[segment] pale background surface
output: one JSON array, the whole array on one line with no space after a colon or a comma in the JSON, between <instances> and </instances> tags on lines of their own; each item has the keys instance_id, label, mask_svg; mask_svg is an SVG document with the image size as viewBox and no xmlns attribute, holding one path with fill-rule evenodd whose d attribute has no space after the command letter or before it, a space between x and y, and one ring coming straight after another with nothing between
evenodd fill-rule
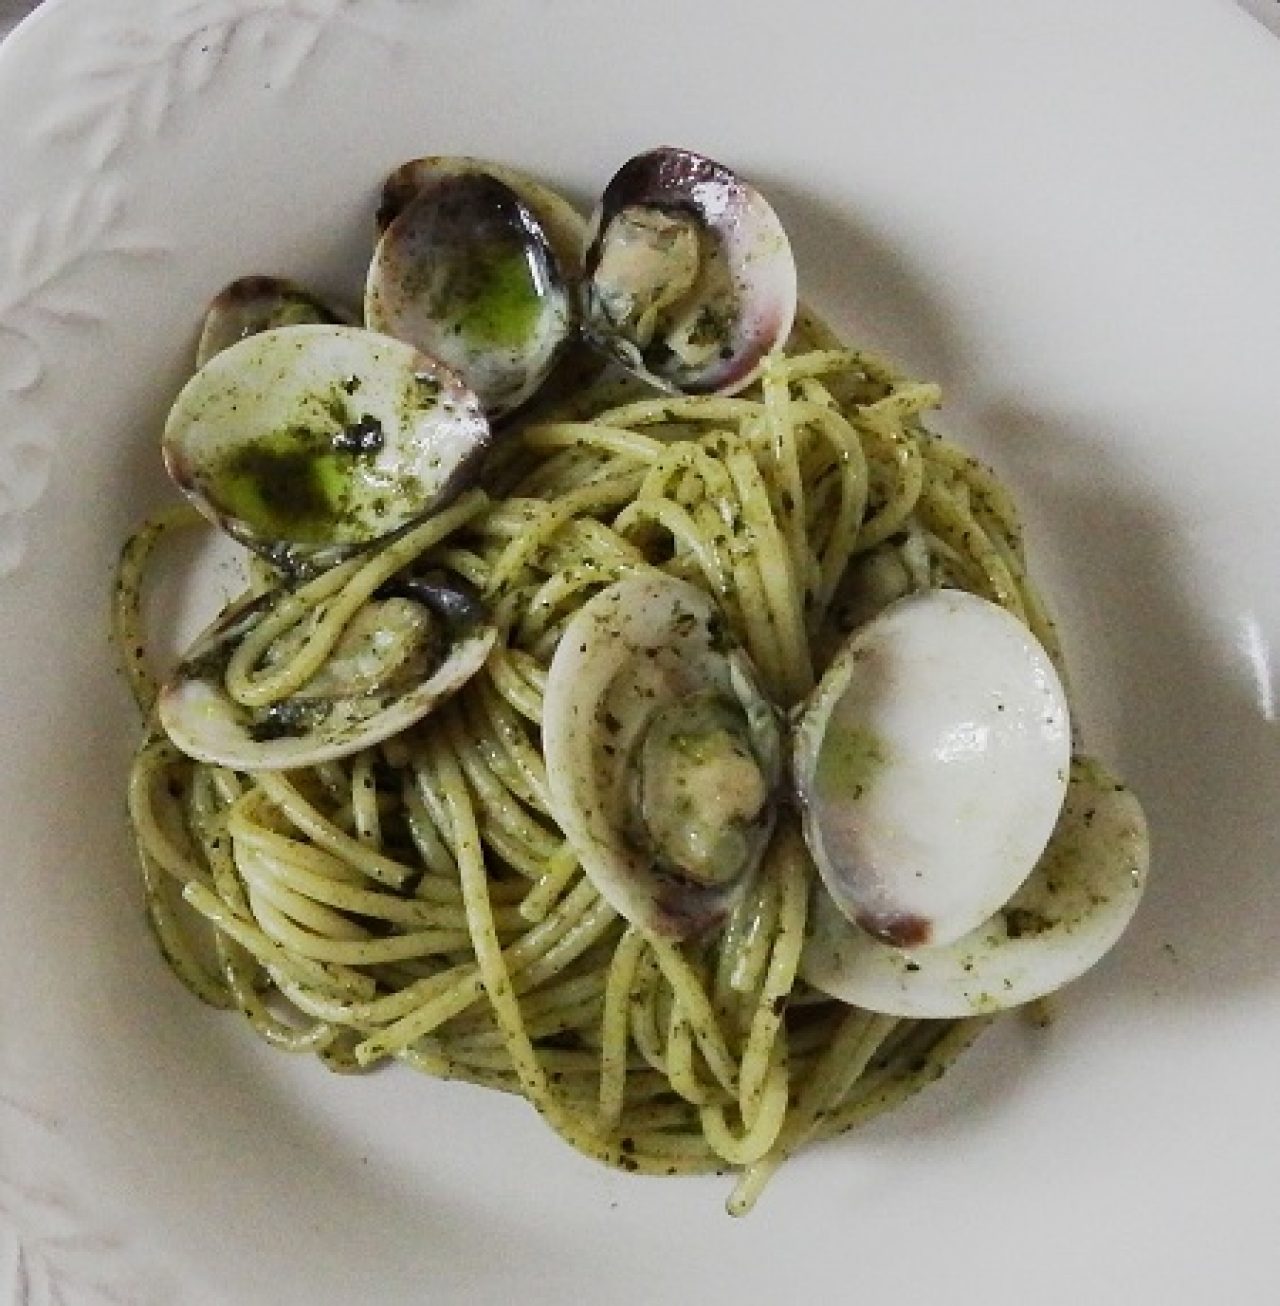
<instances>
[{"instance_id":1,"label":"pale background surface","mask_svg":"<svg viewBox=\"0 0 1280 1306\"><path fill-rule=\"evenodd\" d=\"M35 635L0 647L61 656L2 682L42 686L57 714L43 741L14 738L26 764L4 768L6 927L51 946L16 938L0 1053L31 1054L26 1099L61 1114L63 1134L0 1105L0 1157L18 1156L24 1192L62 1192L96 1272L106 1236L208 1284L229 1277L232 1303L305 1303L368 1301L366 1248L380 1249L402 1300L501 1301L500 1282L530 1302L574 1299L571 1279L595 1268L597 1301L719 1300L736 1277L739 1306L792 1297L797 1263L836 1300L902 1294L904 1273L916 1297L1092 1306L1276 1302L1280 1121L1273 1110L1280 888L1261 857L1268 789L1246 773L1274 747L1272 676L1227 642L1270 596L1236 538L1275 539L1270 483L1238 484L1234 467L1264 466L1257 428L1214 430L1280 407L1266 372L1280 283L1273 160L1280 91L1273 39L1228 0L1093 0L952 6L856 0L875 36L863 104L885 103L914 63L946 93L839 142L848 166L751 105L785 22L747 30L730 46L749 72L739 89L710 77L662 120L683 140L729 100L714 139L763 162L795 209L816 285L885 324L884 347L957 385L956 434L994 432L986 447L1029 493L1086 664L1100 667L1096 718L1146 760L1154 811L1205 855L1202 870L1175 849L1129 946L1059 1022L1051 1055L1008 1043L957 1069L963 1077L842 1165L815 1157L751 1228L717 1226L694 1187L656 1194L594 1169L521 1202L528 1176L572 1171L550 1131L519 1130L521 1168L507 1179L516 1105L393 1080L336 1085L273 1062L167 987L152 1000L137 976L157 972L130 897L92 902L94 851L79 819L21 866L13 855L17 795L51 824L64 795L101 795L101 774L63 764L64 738L107 760L124 751L108 709L86 715L80 703L121 698L85 619L22 621ZM83 607L111 560L71 570L136 510L131 473L154 462L145 428L179 383L174 347L202 290L252 261L309 278L339 250L356 285L370 179L419 144L439 106L443 140L532 160L553 179L601 177L619 142L649 143L654 95L637 94L597 126L570 122L576 106L532 122L537 96L583 73L577 40L558 40L548 12L582 32L601 0L498 6L477 0L412 0L454 40L405 44L445 93L387 89L333 146L322 106L341 87L346 42L324 43L289 95L255 83L253 58L235 59L148 149L114 132L133 172L110 169L107 192L128 190L120 233L172 246L168 258L74 281L68 311L100 301L126 329L57 333L56 411L37 408L42 440L98 428L101 395L127 394L104 428L127 442L68 440L44 514L31 514L31 571L0 596L12 606ZM20 126L61 56L80 68L87 53L68 19L112 14L391 11L369 0L57 0L33 21L7 87ZM700 67L694 53L666 75L671 27L635 14L689 21L695 52L723 36L723 10L666 0L625 7L631 18L586 79L597 96L636 44L639 86L675 90ZM63 145L29 197L17 164L42 152L26 128L4 134L0 218L6 262L27 219L80 190L86 142ZM508 31L483 64L521 113L478 94L461 53L483 33L470 15ZM1240 868L1219 862L1195 823L1224 825L1222 813L1242 824ZM1205 502L1204 431L1242 456ZM1126 570L1154 614L1130 640L1108 620L1131 597ZM996 176L967 185L966 144L985 128L1002 146L985 155ZM1106 294L1106 341L1097 346L1103 277L1073 265L1100 255L1124 294ZM317 159L334 147L334 168L289 168L289 187L267 187L283 155ZM354 55L388 88L394 54L369 42ZM968 52L983 76L956 70L977 15L994 28ZM397 1129L430 1096L431 1130ZM101 823L120 845L118 800L106 797ZM32 1219L37 1252L67 1232ZM797 96L800 109L820 107L826 80ZM63 965L68 943L95 955L91 964ZM742 0L734 8L764 18L779 7ZM999 117L1020 105L1027 117L1001 132ZM103 1223L78 1222L102 1194ZM1108 194L1115 224L1090 220ZM1260 515L1233 529L1242 498ZM78 522L66 510L99 500Z\"/></svg>"},{"instance_id":2,"label":"pale background surface","mask_svg":"<svg viewBox=\"0 0 1280 1306\"><path fill-rule=\"evenodd\" d=\"M1245 9L1251 13L1280 36L1280 0L1236 0ZM0 37L7 33L20 19L39 5L40 0L0 0Z\"/></svg>"},{"instance_id":3,"label":"pale background surface","mask_svg":"<svg viewBox=\"0 0 1280 1306\"><path fill-rule=\"evenodd\" d=\"M1280 36L1280 0L1236 0L1244 9L1251 13ZM38 7L41 0L0 0L0 38L4 35L26 14Z\"/></svg>"}]
</instances>

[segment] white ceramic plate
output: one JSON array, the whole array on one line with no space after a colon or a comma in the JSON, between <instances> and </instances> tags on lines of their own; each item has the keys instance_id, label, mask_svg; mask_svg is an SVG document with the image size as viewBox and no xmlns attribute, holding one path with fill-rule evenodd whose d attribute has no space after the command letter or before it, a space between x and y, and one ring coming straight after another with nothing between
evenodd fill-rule
<instances>
[{"instance_id":1,"label":"white ceramic plate","mask_svg":"<svg viewBox=\"0 0 1280 1306\"><path fill-rule=\"evenodd\" d=\"M0 960L0 1287L31 1303L719 1302L939 1300L958 1304L1263 1302L1280 1282L1280 1113L1275 1109L1280 1005L1280 765L1274 656L1280 619L1280 46L1226 0L992 0L702 4L600 0L52 0L0 52L0 804L4 830ZM1090 741L1131 779L1148 804L1157 854L1148 902L1120 949L1068 995L1059 1024L1041 1033L1009 1020L938 1086L887 1122L792 1162L745 1225L723 1216L724 1181L649 1182L610 1173L566 1151L521 1103L396 1071L353 1081L264 1050L237 1021L201 1009L165 972L142 923L121 790L135 724L106 639L107 589L117 547L140 514L171 497L156 451L158 424L186 370L203 300L233 274L268 269L351 294L368 250L374 189L389 166L424 151L483 154L528 168L585 200L629 153L661 141L688 144L731 161L766 188L794 234L805 290L844 326L946 386L945 428L998 463L1025 504L1040 573L1060 612Z\"/></svg>"}]
</instances>

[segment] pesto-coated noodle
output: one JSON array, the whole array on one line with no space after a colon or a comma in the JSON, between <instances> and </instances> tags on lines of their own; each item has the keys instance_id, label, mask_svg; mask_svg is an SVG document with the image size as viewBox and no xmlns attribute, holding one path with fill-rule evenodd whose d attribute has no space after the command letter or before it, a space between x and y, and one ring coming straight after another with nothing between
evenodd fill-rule
<instances>
[{"instance_id":1,"label":"pesto-coated noodle","mask_svg":"<svg viewBox=\"0 0 1280 1306\"><path fill-rule=\"evenodd\" d=\"M747 1211L778 1164L803 1143L861 1124L937 1076L973 1039L985 1021L896 1021L828 999L797 979L815 870L792 816L781 818L757 882L713 938L675 945L619 918L586 879L550 808L539 726L547 669L564 623L606 583L656 569L706 589L753 660L767 695L784 706L804 698L850 627L908 590L939 584L972 590L1014 612L1057 659L1055 633L1028 579L1019 524L1010 497L990 471L923 427L940 394L871 356L845 348L805 313L786 353L770 357L759 381L737 397L658 398L606 376L505 429L485 482L422 525L299 586L228 664L238 701L267 706L305 682L344 623L392 574L421 559L465 575L486 597L501 637L482 671L418 726L353 756L297 772L236 773L185 758L155 724L141 625L143 571L156 542L193 519L185 510L145 524L125 549L119 578L118 634L148 725L128 791L151 923L171 969L201 1000L239 1011L266 1041L348 1071L396 1058L426 1073L521 1093L574 1148L617 1167L657 1175L736 1170L732 1212ZM300 613L315 613L310 637L287 659L261 663L269 639Z\"/></svg>"}]
</instances>

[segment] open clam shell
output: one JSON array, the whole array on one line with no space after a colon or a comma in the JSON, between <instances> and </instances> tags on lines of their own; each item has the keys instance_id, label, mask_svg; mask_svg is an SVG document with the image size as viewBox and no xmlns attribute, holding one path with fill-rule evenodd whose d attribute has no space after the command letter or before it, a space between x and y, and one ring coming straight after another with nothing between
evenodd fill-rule
<instances>
[{"instance_id":1,"label":"open clam shell","mask_svg":"<svg viewBox=\"0 0 1280 1306\"><path fill-rule=\"evenodd\" d=\"M619 913L645 930L676 940L698 936L722 922L752 880L774 824L781 749L776 716L760 694L745 654L728 645L717 608L704 591L656 573L616 582L584 605L565 627L549 672L543 710L543 742L553 811L592 883Z\"/></svg>"},{"instance_id":2,"label":"open clam shell","mask_svg":"<svg viewBox=\"0 0 1280 1306\"><path fill-rule=\"evenodd\" d=\"M227 670L236 651L291 598L289 590L278 590L229 608L197 639L161 691L156 704L160 723L176 746L197 760L238 770L279 770L300 768L342 758L398 734L422 719L481 669L496 639L496 629L467 608L463 620L451 616L451 608L437 601L429 605L397 594L372 600L356 613L316 671L294 692L263 704L245 705L227 690ZM307 630L287 625L275 643L282 657L294 652Z\"/></svg>"},{"instance_id":3,"label":"open clam shell","mask_svg":"<svg viewBox=\"0 0 1280 1306\"><path fill-rule=\"evenodd\" d=\"M270 276L254 275L236 279L222 289L211 302L205 318L197 350L196 364L199 369L217 354L250 336L281 327L310 324L340 324L349 320L347 316L332 308L294 281Z\"/></svg>"},{"instance_id":4,"label":"open clam shell","mask_svg":"<svg viewBox=\"0 0 1280 1306\"><path fill-rule=\"evenodd\" d=\"M565 279L575 280L580 273L586 230L586 220L563 196L528 174L495 162L467 156L427 156L404 163L389 175L384 183L376 216L380 236L422 190L444 177L475 175L488 176L508 187L537 219L550 243Z\"/></svg>"},{"instance_id":5,"label":"open clam shell","mask_svg":"<svg viewBox=\"0 0 1280 1306\"><path fill-rule=\"evenodd\" d=\"M163 453L170 475L201 511L241 542L278 564L330 562L403 528L445 502L475 474L489 440L489 427L474 394L447 368L403 342L354 327L304 324L254 335L216 355L184 388L170 413L163 438Z\"/></svg>"},{"instance_id":6,"label":"open clam shell","mask_svg":"<svg viewBox=\"0 0 1280 1306\"><path fill-rule=\"evenodd\" d=\"M568 276L546 227L518 192L487 170L419 166L413 173L412 194L401 207L402 191L383 206L384 214L395 213L379 240L368 274L364 313L368 327L406 341L446 363L476 392L487 414L496 418L520 406L543 384L571 335L576 313Z\"/></svg>"},{"instance_id":7,"label":"open clam shell","mask_svg":"<svg viewBox=\"0 0 1280 1306\"><path fill-rule=\"evenodd\" d=\"M726 166L688 150L661 147L629 160L609 182L591 221L581 297L584 330L588 338L626 368L666 392L730 393L743 387L754 377L767 353L785 343L796 313L798 277L787 234L767 200Z\"/></svg>"},{"instance_id":8,"label":"open clam shell","mask_svg":"<svg viewBox=\"0 0 1280 1306\"><path fill-rule=\"evenodd\" d=\"M869 1010L911 1018L946 1019L977 1015L1034 1001L1077 978L1101 959L1119 939L1134 914L1145 887L1149 861L1149 837L1142 809L1134 794L1096 760L1081 757L1072 763L1066 800L1051 838L1034 871L1016 893L980 925L946 946L897 947L876 939L846 919L829 895L817 890L800 973L811 985L835 997Z\"/></svg>"},{"instance_id":9,"label":"open clam shell","mask_svg":"<svg viewBox=\"0 0 1280 1306\"><path fill-rule=\"evenodd\" d=\"M1047 654L1023 624L995 604L963 591L931 590L894 602L856 633L832 663L800 715L794 737L794 776L807 841L833 903L867 933L897 944L950 943L975 928L1016 892L1045 847L1062 805L1070 756L1070 725L1064 689Z\"/></svg>"}]
</instances>

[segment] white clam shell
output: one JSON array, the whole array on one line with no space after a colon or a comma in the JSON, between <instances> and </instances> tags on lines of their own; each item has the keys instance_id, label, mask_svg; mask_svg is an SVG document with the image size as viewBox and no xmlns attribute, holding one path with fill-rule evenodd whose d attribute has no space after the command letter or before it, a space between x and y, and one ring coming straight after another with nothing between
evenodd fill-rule
<instances>
[{"instance_id":1,"label":"white clam shell","mask_svg":"<svg viewBox=\"0 0 1280 1306\"><path fill-rule=\"evenodd\" d=\"M1065 693L1051 661L1028 629L998 606L965 592L934 589L897 601L857 632L834 660L800 716L795 738L795 782L803 813L805 835L830 895L847 916L880 937L896 943L949 943L976 927L1009 898L1032 870L1054 827L1065 792L1070 754L1070 728Z\"/></svg>"},{"instance_id":2,"label":"white clam shell","mask_svg":"<svg viewBox=\"0 0 1280 1306\"><path fill-rule=\"evenodd\" d=\"M668 938L689 938L721 923L751 880L754 863L730 886L703 886L672 877L655 868L652 854L629 838L624 813L634 746L651 714L664 702L709 690L744 703L756 752L770 788L776 779L780 760L776 720L757 692L746 656L723 648L718 609L705 592L686 583L656 573L615 582L584 605L565 627L548 675L543 708L543 744L553 813L596 889L623 917ZM755 858L762 854L774 821L772 802L761 815Z\"/></svg>"},{"instance_id":3,"label":"white clam shell","mask_svg":"<svg viewBox=\"0 0 1280 1306\"><path fill-rule=\"evenodd\" d=\"M1073 763L1067 797L1053 835L1036 868L1012 899L980 926L949 945L906 949L882 943L848 921L822 889L817 888L800 973L814 987L861 1008L908 1018L959 1018L1016 1006L1051 993L1086 972L1114 946L1134 914L1145 887L1149 860L1149 839L1143 811L1136 797L1094 759L1082 758Z\"/></svg>"},{"instance_id":4,"label":"white clam shell","mask_svg":"<svg viewBox=\"0 0 1280 1306\"><path fill-rule=\"evenodd\" d=\"M296 325L255 334L218 353L185 385L168 417L162 447L168 472L199 509L241 542L271 557L325 551L331 559L405 527L445 501L475 470L489 440L489 428L475 397L447 368L401 341L345 325ZM363 430L376 433L375 447L360 453L347 438Z\"/></svg>"}]
</instances>

